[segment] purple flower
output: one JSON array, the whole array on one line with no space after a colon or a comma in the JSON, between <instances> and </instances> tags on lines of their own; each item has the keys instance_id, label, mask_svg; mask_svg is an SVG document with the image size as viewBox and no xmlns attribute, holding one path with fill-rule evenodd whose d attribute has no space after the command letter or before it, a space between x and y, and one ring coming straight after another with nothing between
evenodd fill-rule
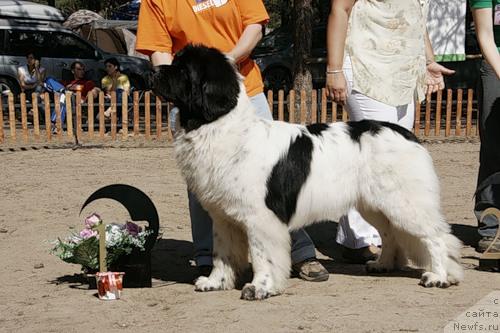
<instances>
[{"instance_id":1,"label":"purple flower","mask_svg":"<svg viewBox=\"0 0 500 333\"><path fill-rule=\"evenodd\" d=\"M142 228L136 224L132 222L126 222L125 228L130 235L135 236L142 231Z\"/></svg>"},{"instance_id":2,"label":"purple flower","mask_svg":"<svg viewBox=\"0 0 500 333\"><path fill-rule=\"evenodd\" d=\"M85 228L90 229L92 229L93 226L96 225L101 222L101 219L99 215L95 213L91 214L93 215L88 216L85 220Z\"/></svg>"},{"instance_id":3,"label":"purple flower","mask_svg":"<svg viewBox=\"0 0 500 333\"><path fill-rule=\"evenodd\" d=\"M97 236L98 232L90 229L82 229L84 230L80 231L80 234L79 234L82 239L86 239Z\"/></svg>"}]
</instances>

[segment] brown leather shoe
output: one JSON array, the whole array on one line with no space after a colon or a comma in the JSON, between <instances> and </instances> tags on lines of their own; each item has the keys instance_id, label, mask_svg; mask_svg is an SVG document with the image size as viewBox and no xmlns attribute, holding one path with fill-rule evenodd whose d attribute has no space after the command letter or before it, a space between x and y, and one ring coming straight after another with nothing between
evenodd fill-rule
<instances>
[{"instance_id":1,"label":"brown leather shoe","mask_svg":"<svg viewBox=\"0 0 500 333\"><path fill-rule=\"evenodd\" d=\"M307 281L316 282L321 282L329 280L329 273L319 261L315 258L310 258L300 262L292 265L292 269L293 273L298 275L302 279Z\"/></svg>"}]
</instances>

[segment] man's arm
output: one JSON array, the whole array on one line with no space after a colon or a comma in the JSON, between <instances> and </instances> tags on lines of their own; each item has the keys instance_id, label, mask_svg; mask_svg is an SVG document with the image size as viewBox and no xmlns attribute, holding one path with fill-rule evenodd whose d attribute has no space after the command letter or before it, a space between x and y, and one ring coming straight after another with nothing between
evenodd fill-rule
<instances>
[{"instance_id":1,"label":"man's arm","mask_svg":"<svg viewBox=\"0 0 500 333\"><path fill-rule=\"evenodd\" d=\"M500 55L498 51L497 47L495 43L493 30L492 9L490 8L482 8L476 9L472 8L472 14L474 19L476 30L476 32L481 49L483 55L486 60L493 68L498 78L500 78Z\"/></svg>"}]
</instances>

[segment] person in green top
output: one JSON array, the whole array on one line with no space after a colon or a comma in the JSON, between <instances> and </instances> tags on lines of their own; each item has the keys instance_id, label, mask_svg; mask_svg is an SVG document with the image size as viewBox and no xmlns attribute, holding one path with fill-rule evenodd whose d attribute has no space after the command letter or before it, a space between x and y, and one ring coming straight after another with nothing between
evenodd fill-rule
<instances>
[{"instance_id":1,"label":"person in green top","mask_svg":"<svg viewBox=\"0 0 500 333\"><path fill-rule=\"evenodd\" d=\"M481 144L480 153L480 163L474 211L478 219L484 210L491 207L500 209L500 150L498 146L500 142L500 14L500 0L470 0L471 7L479 43L484 58L481 65L481 85L478 92L479 112L479 124ZM490 252L500 252L500 239L494 240L499 227L499 221L495 215L487 215L479 225L479 233L481 238L478 244L478 251L484 252L491 244Z\"/></svg>"}]
</instances>

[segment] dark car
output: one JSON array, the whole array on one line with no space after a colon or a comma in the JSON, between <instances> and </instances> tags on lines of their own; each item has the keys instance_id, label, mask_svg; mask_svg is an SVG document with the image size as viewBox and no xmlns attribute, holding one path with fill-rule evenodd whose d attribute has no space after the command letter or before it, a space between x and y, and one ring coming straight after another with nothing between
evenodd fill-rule
<instances>
[{"instance_id":1,"label":"dark car","mask_svg":"<svg viewBox=\"0 0 500 333\"><path fill-rule=\"evenodd\" d=\"M32 21L15 22L0 18L0 93L10 91L16 94L20 92L20 86L17 74L17 67L26 64L26 52L35 50L41 57L41 64L47 71L47 75L59 80L70 78L64 75L71 75L70 68L72 62L78 60L85 64L87 71L87 77L100 86L100 79L106 75L104 63L105 59L115 57L121 64L122 72L128 75L132 86L139 90L147 89L147 78L152 69L150 62L141 58L119 54L113 54L105 52L94 45L81 38L80 36L58 24Z\"/></svg>"},{"instance_id":2,"label":"dark car","mask_svg":"<svg viewBox=\"0 0 500 333\"><path fill-rule=\"evenodd\" d=\"M279 28L265 36L254 50L253 54L253 58L259 66L263 76L265 88L275 90L283 89L287 91L291 89L293 84L293 56L294 50L292 33L289 29ZM313 81L313 87L317 89L325 87L325 75L327 59L326 42L326 25L322 24L314 27L312 34L312 43L311 56L306 60L310 67ZM454 75L445 78L446 88L475 88L478 81L479 67L480 58L471 58L464 61L452 62L439 62L443 65L456 71ZM467 29L466 40L466 53L473 55L480 53L473 28Z\"/></svg>"}]
</instances>

